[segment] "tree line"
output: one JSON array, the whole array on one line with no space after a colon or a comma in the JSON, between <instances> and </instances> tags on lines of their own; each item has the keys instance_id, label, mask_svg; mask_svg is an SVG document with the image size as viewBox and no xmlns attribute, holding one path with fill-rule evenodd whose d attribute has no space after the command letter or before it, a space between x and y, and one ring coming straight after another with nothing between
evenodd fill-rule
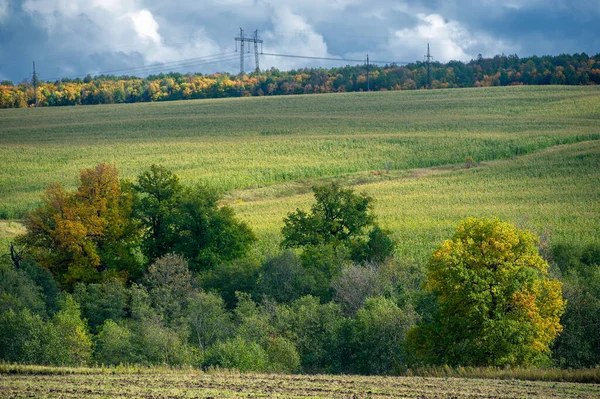
<instances>
[{"instance_id":1,"label":"tree line","mask_svg":"<svg viewBox=\"0 0 600 399\"><path fill-rule=\"evenodd\" d=\"M367 91L367 87L376 91L436 88L477 87L518 85L600 85L600 54L591 57L584 53L580 54L520 58L516 55L498 55L492 58L479 57L469 62L451 61L446 63L434 62L430 64L431 81L428 83L427 64L421 61L402 66L396 65L369 65L369 83L367 83L367 65L346 66L328 69L320 68L309 68L287 71L272 69L240 77L225 73L207 75L172 73L153 75L143 78L128 76L101 75L93 77L89 75L82 79L62 79L55 81L36 81L38 106L82 105L144 102L231 97ZM0 108L26 107L35 105L36 98L33 82L25 81L15 85L9 81L1 81L0 86Z\"/></svg>"},{"instance_id":2,"label":"tree line","mask_svg":"<svg viewBox=\"0 0 600 399\"><path fill-rule=\"evenodd\" d=\"M593 367L600 363L600 245L584 247L563 243L541 251L537 235L496 219L469 219L460 223L452 237L442 243L424 265L405 260L396 252L392 234L379 226L373 213L373 197L333 184L313 188L314 202L310 209L290 211L282 222L282 239L276 252L262 254L250 226L238 219L231 208L219 205L220 193L205 185L183 186L175 174L156 164L132 181L120 179L115 166L103 164L81 171L79 188L72 193L55 184L48 187L41 203L24 221L26 232L15 240L8 255L0 257L0 360L20 363L70 365L131 363L211 366L259 371L329 373L396 374L416 365Z\"/></svg>"}]
</instances>

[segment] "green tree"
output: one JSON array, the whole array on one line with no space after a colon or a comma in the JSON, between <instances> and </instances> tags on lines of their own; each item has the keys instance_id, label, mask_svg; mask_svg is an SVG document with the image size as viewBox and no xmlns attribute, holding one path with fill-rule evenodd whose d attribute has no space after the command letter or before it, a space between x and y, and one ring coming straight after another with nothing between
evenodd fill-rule
<instances>
[{"instance_id":1,"label":"green tree","mask_svg":"<svg viewBox=\"0 0 600 399\"><path fill-rule=\"evenodd\" d=\"M561 319L561 323L565 328L556 341L553 348L553 357L561 367L577 368L592 367L600 364L600 305L600 244L591 244L584 246L562 243L552 246L551 256L554 263L558 266L564 282L564 295L567 301L565 313Z\"/></svg>"},{"instance_id":2,"label":"green tree","mask_svg":"<svg viewBox=\"0 0 600 399\"><path fill-rule=\"evenodd\" d=\"M226 311L224 302L222 298L215 293L195 292L190 299L186 311L186 315L191 329L190 342L199 347L204 355L208 347L228 336L232 329L232 324L230 314Z\"/></svg>"},{"instance_id":3,"label":"green tree","mask_svg":"<svg viewBox=\"0 0 600 399\"><path fill-rule=\"evenodd\" d=\"M408 330L413 327L417 320L417 315L411 306L401 309L392 300L381 297L367 299L363 308L359 310L354 321L352 334L354 351L353 362L358 372L366 374L383 374L398 373L409 361L406 349L406 339Z\"/></svg>"},{"instance_id":4,"label":"green tree","mask_svg":"<svg viewBox=\"0 0 600 399\"><path fill-rule=\"evenodd\" d=\"M203 185L187 188L181 186L177 177L165 168L153 165L150 171L139 176L136 188L141 197L136 206L136 214L146 230L142 247L150 262L168 253L175 253L182 256L187 260L192 271L199 271L209 269L222 262L238 258L246 253L251 243L255 241L255 237L248 225L236 218L233 209L227 206L219 206L220 195L215 190Z\"/></svg>"},{"instance_id":5,"label":"green tree","mask_svg":"<svg viewBox=\"0 0 600 399\"><path fill-rule=\"evenodd\" d=\"M284 221L282 246L289 248L300 247L308 245L314 246L324 243L349 243L354 239L363 235L365 228L373 224L375 217L371 214L373 198L364 194L356 195L352 189L344 189L333 182L330 186L313 187L315 202L309 213L299 209L288 214Z\"/></svg>"},{"instance_id":6,"label":"green tree","mask_svg":"<svg viewBox=\"0 0 600 399\"><path fill-rule=\"evenodd\" d=\"M358 195L351 189L343 189L336 182L329 185L313 188L315 202L311 208L310 213L299 209L288 214L284 221L282 246L286 248L329 246L334 247L345 246L350 250L352 258L356 261L380 261L392 255L394 249L394 245L388 234L379 228L375 223L375 217L372 212L374 199L364 193Z\"/></svg>"},{"instance_id":7,"label":"green tree","mask_svg":"<svg viewBox=\"0 0 600 399\"><path fill-rule=\"evenodd\" d=\"M180 200L183 189L178 177L164 167L157 165L152 165L149 170L138 176L134 189L139 193L139 199L135 207L135 213L145 230L142 248L147 258L152 261L166 254L172 250L173 243L176 238L173 221L174 212Z\"/></svg>"},{"instance_id":8,"label":"green tree","mask_svg":"<svg viewBox=\"0 0 600 399\"><path fill-rule=\"evenodd\" d=\"M64 365L83 365L88 363L91 358L92 352L92 341L91 336L88 331L87 321L81 318L81 313L79 305L70 295L66 295L64 308L54 316L52 321L57 332L61 342L60 349L61 356L60 363Z\"/></svg>"},{"instance_id":9,"label":"green tree","mask_svg":"<svg viewBox=\"0 0 600 399\"><path fill-rule=\"evenodd\" d=\"M532 232L517 229L513 224L501 222L497 219L479 219L471 218L460 224L452 239L445 241L434 253L427 266L426 290L434 294L439 302L439 309L430 322L425 322L410 331L410 339L420 360L427 362L456 365L496 366L542 364L549 359L549 345L561 330L560 319L565 307L559 281L548 278L548 265L539 254L536 245L538 239Z\"/></svg>"},{"instance_id":10,"label":"green tree","mask_svg":"<svg viewBox=\"0 0 600 399\"><path fill-rule=\"evenodd\" d=\"M291 302L299 298L312 292L313 286L311 277L305 268L303 268L300 258L291 250L286 250L276 256L268 257L263 264L257 280L257 289L258 293L279 302Z\"/></svg>"},{"instance_id":11,"label":"green tree","mask_svg":"<svg viewBox=\"0 0 600 399\"><path fill-rule=\"evenodd\" d=\"M29 309L26 308L15 311L12 308L0 313L0 358L4 361L31 364L62 364L61 357L58 352L61 351L62 343L52 323L46 322L38 315L33 314Z\"/></svg>"},{"instance_id":12,"label":"green tree","mask_svg":"<svg viewBox=\"0 0 600 399\"><path fill-rule=\"evenodd\" d=\"M175 227L177 239L173 246L173 251L185 257L190 262L190 268L194 271L206 270L222 262L238 258L246 254L250 246L256 238L249 226L236 218L233 209L227 206L219 206L220 197L216 191L205 186L198 186L194 188L186 189L176 210Z\"/></svg>"},{"instance_id":13,"label":"green tree","mask_svg":"<svg viewBox=\"0 0 600 399\"><path fill-rule=\"evenodd\" d=\"M30 277L24 270L16 268L8 258L3 255L0 259L0 313L10 310L16 311L25 308L35 313L45 314L46 310L46 306L43 293L41 289Z\"/></svg>"},{"instance_id":14,"label":"green tree","mask_svg":"<svg viewBox=\"0 0 600 399\"><path fill-rule=\"evenodd\" d=\"M127 290L123 282L115 278L110 278L99 284L95 283L88 284L78 283L74 288L73 296L81 305L83 316L87 320L92 332L96 333L98 328L108 319L118 322L126 317L126 312L128 296Z\"/></svg>"},{"instance_id":15,"label":"green tree","mask_svg":"<svg viewBox=\"0 0 600 399\"><path fill-rule=\"evenodd\" d=\"M311 373L320 372L340 372L342 368L342 356L344 341L341 336L345 320L339 306L334 303L320 304L319 299L311 296L306 296L297 300L288 308L289 312L284 312L286 319L285 323L288 327L287 333L291 341L295 342L301 361L303 371Z\"/></svg>"},{"instance_id":16,"label":"green tree","mask_svg":"<svg viewBox=\"0 0 600 399\"><path fill-rule=\"evenodd\" d=\"M108 318L100 328L96 340L96 345L94 357L95 361L101 364L112 365L131 363L137 363L140 359L135 355L134 338L132 331L125 325L119 324Z\"/></svg>"},{"instance_id":17,"label":"green tree","mask_svg":"<svg viewBox=\"0 0 600 399\"><path fill-rule=\"evenodd\" d=\"M257 342L248 341L238 336L216 344L211 349L207 357L207 365L218 366L229 369L235 369L241 372L250 371L266 371L269 367L269 361L267 352Z\"/></svg>"},{"instance_id":18,"label":"green tree","mask_svg":"<svg viewBox=\"0 0 600 399\"><path fill-rule=\"evenodd\" d=\"M188 262L180 256L172 254L168 254L156 260L148 269L144 279L153 307L168 325L174 325L182 322L183 315L183 311L192 292L191 280L192 276L188 268Z\"/></svg>"}]
</instances>

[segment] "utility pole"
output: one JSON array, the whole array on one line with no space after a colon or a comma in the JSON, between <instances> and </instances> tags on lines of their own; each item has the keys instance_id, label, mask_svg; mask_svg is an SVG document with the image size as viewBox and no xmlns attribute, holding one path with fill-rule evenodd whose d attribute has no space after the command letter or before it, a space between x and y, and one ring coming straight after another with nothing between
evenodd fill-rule
<instances>
[{"instance_id":1,"label":"utility pole","mask_svg":"<svg viewBox=\"0 0 600 399\"><path fill-rule=\"evenodd\" d=\"M240 28L240 33L239 37L234 38L236 42L240 41L240 75L244 75L244 50L245 42L254 43L254 51L256 72L260 72L259 61L258 44L261 44L261 54L262 52L262 46L263 40L258 38L258 30L254 30L254 35L250 37L245 36L244 32L242 28ZM237 52L237 45L236 50Z\"/></svg>"},{"instance_id":2,"label":"utility pole","mask_svg":"<svg viewBox=\"0 0 600 399\"><path fill-rule=\"evenodd\" d=\"M35 68L35 61L33 61L33 70L32 81L34 89L34 106L36 107L38 106L37 93L38 79Z\"/></svg>"},{"instance_id":3,"label":"utility pole","mask_svg":"<svg viewBox=\"0 0 600 399\"><path fill-rule=\"evenodd\" d=\"M367 91L370 91L370 84L369 67L369 55L367 54L366 62L367 80Z\"/></svg>"},{"instance_id":4,"label":"utility pole","mask_svg":"<svg viewBox=\"0 0 600 399\"><path fill-rule=\"evenodd\" d=\"M431 89L431 85L430 68L430 62L433 57L430 54L430 47L428 42L427 47L426 63L427 65L427 88Z\"/></svg>"}]
</instances>

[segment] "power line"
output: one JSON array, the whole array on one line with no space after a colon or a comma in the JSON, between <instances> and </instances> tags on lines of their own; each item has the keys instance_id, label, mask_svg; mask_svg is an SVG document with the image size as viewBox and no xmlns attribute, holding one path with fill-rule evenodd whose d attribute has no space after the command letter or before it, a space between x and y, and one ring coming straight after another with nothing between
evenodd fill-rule
<instances>
[{"instance_id":1,"label":"power line","mask_svg":"<svg viewBox=\"0 0 600 399\"><path fill-rule=\"evenodd\" d=\"M366 61L363 59L355 59L343 58L325 57L307 56L286 54L266 53L260 53L263 55L270 56L292 58L309 59L318 60L333 61L354 62L363 63ZM390 61L370 60L369 62L372 64L398 64L396 65L405 64L409 64L415 61Z\"/></svg>"},{"instance_id":2,"label":"power line","mask_svg":"<svg viewBox=\"0 0 600 399\"><path fill-rule=\"evenodd\" d=\"M174 68L179 69L184 67L214 63L216 62L229 61L233 56L237 59L237 55L234 56L235 52L227 52L218 54L181 60L155 64L124 68L106 71L94 72L94 75L100 75L111 74L119 71L122 74L126 74L126 72L133 73L142 73L154 70L164 70L168 68ZM52 78L47 80L58 80L66 78L74 78L86 76L88 74L80 74L59 78Z\"/></svg>"},{"instance_id":3,"label":"power line","mask_svg":"<svg viewBox=\"0 0 600 399\"><path fill-rule=\"evenodd\" d=\"M367 92L370 91L370 84L369 67L369 56L367 53L366 60L366 68L367 86Z\"/></svg>"},{"instance_id":4,"label":"power line","mask_svg":"<svg viewBox=\"0 0 600 399\"><path fill-rule=\"evenodd\" d=\"M37 107L38 105L37 89L38 83L38 77L36 73L35 65L35 61L33 61L33 72L32 81L34 89L34 106Z\"/></svg>"}]
</instances>

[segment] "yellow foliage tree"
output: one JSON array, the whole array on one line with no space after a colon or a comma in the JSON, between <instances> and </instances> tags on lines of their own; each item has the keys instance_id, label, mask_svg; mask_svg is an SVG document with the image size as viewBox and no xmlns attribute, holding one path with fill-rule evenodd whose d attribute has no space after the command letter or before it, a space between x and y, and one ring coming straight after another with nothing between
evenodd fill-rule
<instances>
[{"instance_id":1,"label":"yellow foliage tree","mask_svg":"<svg viewBox=\"0 0 600 399\"><path fill-rule=\"evenodd\" d=\"M517 229L514 225L494 219L479 219L471 218L460 224L452 239L446 241L434 252L427 267L426 290L433 294L437 300L437 309L432 320L425 321L410 332L409 339L419 359L428 363L483 366L526 365L544 364L549 358L549 345L561 330L560 317L564 313L565 303L562 297L561 283L548 277L548 263L539 255L536 245L538 238L531 232Z\"/></svg>"}]
</instances>

